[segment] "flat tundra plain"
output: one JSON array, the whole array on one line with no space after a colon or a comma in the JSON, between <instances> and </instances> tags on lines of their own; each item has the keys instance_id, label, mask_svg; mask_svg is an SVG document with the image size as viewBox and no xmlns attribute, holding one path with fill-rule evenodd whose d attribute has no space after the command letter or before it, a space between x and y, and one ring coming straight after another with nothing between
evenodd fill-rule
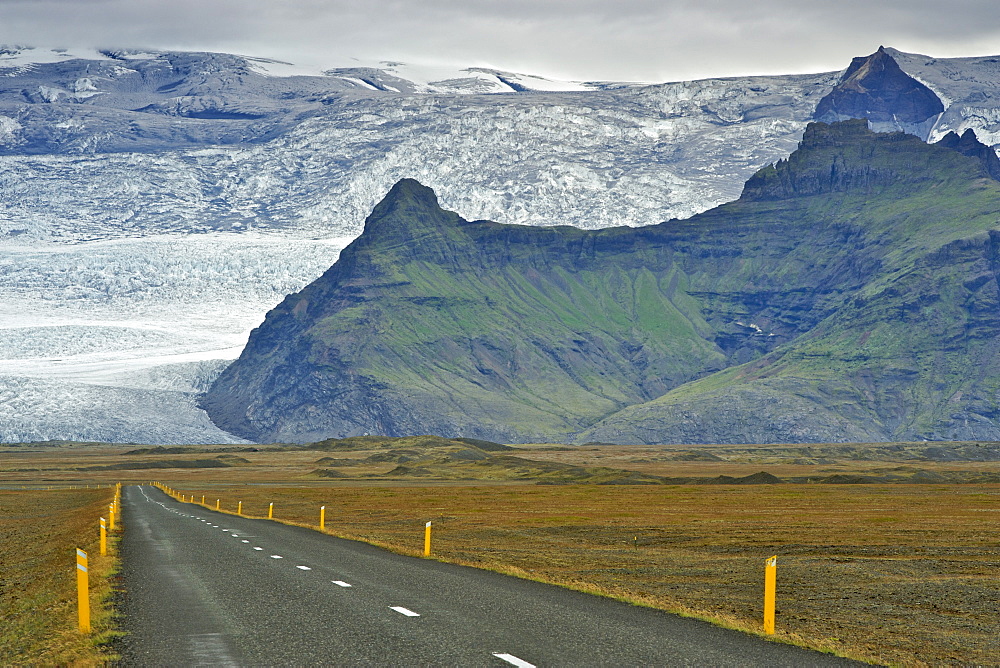
<instances>
[{"instance_id":1,"label":"flat tundra plain","mask_svg":"<svg viewBox=\"0 0 1000 668\"><path fill-rule=\"evenodd\" d=\"M432 521L433 557L537 579L709 619L753 633L761 633L764 559L778 555L777 639L889 665L1000 665L1000 637L996 632L1000 611L1000 543L996 529L1000 511L1000 483L876 484L647 485L539 484L532 480L409 479L389 476L396 463L372 463L371 451L338 452L336 463L347 464L345 478L317 478L318 463L331 452L264 448L236 452L199 448L197 453L142 453L140 461L170 468L136 468L135 446L61 446L0 448L0 488L64 488L78 484L162 482L200 503L234 513L241 501L243 515L266 517L271 503L275 520L315 527L325 505L325 531L416 555L422 554L425 522ZM744 476L762 470L786 479L808 480L836 473L850 476L909 467L913 462L823 460L819 463L740 456L739 460L695 460L692 451L715 457L719 450L686 446L684 460L673 459L679 448L646 446L554 447L519 447L520 458L587 466L598 464L662 476ZM920 462L920 470L951 479L990 479L1000 471L1000 464L988 462ZM237 464L219 468L189 465L221 457Z\"/></svg>"}]
</instances>

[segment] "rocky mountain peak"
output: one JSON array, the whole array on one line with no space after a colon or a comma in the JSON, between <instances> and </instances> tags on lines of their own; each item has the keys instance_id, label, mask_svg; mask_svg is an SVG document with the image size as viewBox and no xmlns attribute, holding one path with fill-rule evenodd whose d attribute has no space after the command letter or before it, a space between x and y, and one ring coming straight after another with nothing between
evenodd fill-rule
<instances>
[{"instance_id":1,"label":"rocky mountain peak","mask_svg":"<svg viewBox=\"0 0 1000 668\"><path fill-rule=\"evenodd\" d=\"M812 123L807 126L797 151L788 158L760 170L746 182L741 197L743 201L774 200L898 184L903 180L899 178L899 146L882 147L891 138L893 144L898 144L898 140L920 143L916 138L903 135L878 135L869 131L867 122L861 118L833 123ZM905 180L921 179L924 175L915 170L905 175Z\"/></svg>"},{"instance_id":2,"label":"rocky mountain peak","mask_svg":"<svg viewBox=\"0 0 1000 668\"><path fill-rule=\"evenodd\" d=\"M917 137L902 132L888 133L871 132L865 119L853 119L829 124L818 122L807 125L798 149L788 158L760 170L745 183L741 201L776 200L827 193L893 188L901 195L905 191L919 190L951 178L951 174L961 170L965 178L972 179L988 175L1000 181L1000 160L991 148L981 143L971 129L960 137L952 131L929 151ZM950 151L977 159L980 164L954 155L949 155ZM945 170L943 162L949 163Z\"/></svg>"},{"instance_id":3,"label":"rocky mountain peak","mask_svg":"<svg viewBox=\"0 0 1000 668\"><path fill-rule=\"evenodd\" d=\"M411 178L404 178L397 182L377 205L365 221L364 232L368 237L373 234L399 236L414 238L423 234L459 223L462 219L455 214L442 209L434 190Z\"/></svg>"},{"instance_id":4,"label":"rocky mountain peak","mask_svg":"<svg viewBox=\"0 0 1000 668\"><path fill-rule=\"evenodd\" d=\"M433 210L440 209L436 194L432 189L411 178L403 178L393 185L387 194L376 206L369 217L369 221L378 220L408 211Z\"/></svg>"},{"instance_id":5,"label":"rocky mountain peak","mask_svg":"<svg viewBox=\"0 0 1000 668\"><path fill-rule=\"evenodd\" d=\"M856 57L844 73L838 85L818 103L813 119L825 122L832 122L856 118L868 119L876 131L897 130L906 131L926 139L926 135L935 118L944 111L944 105L937 95L925 85L904 72L884 47L880 46L876 52L866 57Z\"/></svg>"},{"instance_id":6,"label":"rocky mountain peak","mask_svg":"<svg viewBox=\"0 0 1000 668\"><path fill-rule=\"evenodd\" d=\"M960 137L955 131L948 132L937 144L956 151L962 154L979 159L984 170L994 179L1000 180L1000 159L992 148L981 142L972 128L968 128Z\"/></svg>"}]
</instances>

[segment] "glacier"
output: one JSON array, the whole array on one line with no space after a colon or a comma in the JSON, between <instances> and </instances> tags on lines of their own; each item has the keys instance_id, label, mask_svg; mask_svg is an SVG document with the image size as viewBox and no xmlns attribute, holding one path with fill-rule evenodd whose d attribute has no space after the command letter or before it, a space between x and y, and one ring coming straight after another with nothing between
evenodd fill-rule
<instances>
[{"instance_id":1,"label":"glacier","mask_svg":"<svg viewBox=\"0 0 1000 668\"><path fill-rule=\"evenodd\" d=\"M0 443L58 439L170 444L242 442L215 427L197 407L197 396L239 351L269 308L321 275L360 231L367 214L397 180L411 176L435 190L444 206L466 217L529 225L637 226L682 219L737 197L750 174L794 150L817 102L837 83L840 73L747 77L655 84L553 81L536 76L476 68L450 70L395 63L342 62L325 70L230 54L56 50L0 47ZM1000 138L1000 105L976 91L1000 81L996 59L938 59L892 51L901 66L939 93L948 106L931 135L972 127L989 144Z\"/></svg>"}]
</instances>

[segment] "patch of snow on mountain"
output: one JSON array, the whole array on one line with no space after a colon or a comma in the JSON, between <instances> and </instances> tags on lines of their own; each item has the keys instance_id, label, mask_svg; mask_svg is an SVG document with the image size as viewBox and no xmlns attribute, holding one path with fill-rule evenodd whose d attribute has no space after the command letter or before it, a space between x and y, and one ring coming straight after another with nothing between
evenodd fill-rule
<instances>
[{"instance_id":1,"label":"patch of snow on mountain","mask_svg":"<svg viewBox=\"0 0 1000 668\"><path fill-rule=\"evenodd\" d=\"M109 57L102 52L94 49L79 47L70 49L15 46L0 46L0 70L11 68L23 68L41 64L65 62L72 59L91 60L109 60Z\"/></svg>"},{"instance_id":2,"label":"patch of snow on mountain","mask_svg":"<svg viewBox=\"0 0 1000 668\"><path fill-rule=\"evenodd\" d=\"M313 65L298 64L265 58L243 56L250 66L252 70L266 76L279 78L301 76L322 77L326 68Z\"/></svg>"}]
</instances>

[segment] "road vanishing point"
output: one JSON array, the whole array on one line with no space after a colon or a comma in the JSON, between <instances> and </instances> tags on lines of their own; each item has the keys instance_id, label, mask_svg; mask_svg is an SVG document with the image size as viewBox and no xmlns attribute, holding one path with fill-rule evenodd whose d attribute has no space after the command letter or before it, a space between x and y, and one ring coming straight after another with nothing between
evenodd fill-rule
<instances>
[{"instance_id":1,"label":"road vanishing point","mask_svg":"<svg viewBox=\"0 0 1000 668\"><path fill-rule=\"evenodd\" d=\"M133 486L123 491L124 533L120 545L124 591L121 604L125 635L117 644L124 666L301 666L322 665L521 666L837 666L862 664L764 639L656 610L483 570L399 555L370 545L272 521L239 517L179 502L152 486Z\"/></svg>"}]
</instances>

